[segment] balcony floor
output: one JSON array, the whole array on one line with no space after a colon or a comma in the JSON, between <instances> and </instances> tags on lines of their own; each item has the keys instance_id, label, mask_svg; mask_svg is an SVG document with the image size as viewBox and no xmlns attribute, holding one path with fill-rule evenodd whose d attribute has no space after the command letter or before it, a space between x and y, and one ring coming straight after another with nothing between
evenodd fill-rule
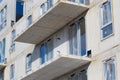
<instances>
[{"instance_id":1,"label":"balcony floor","mask_svg":"<svg viewBox=\"0 0 120 80\"><path fill-rule=\"evenodd\" d=\"M65 26L67 24L78 16L84 12L88 10L89 7L85 5L81 4L68 1L61 1L56 4L43 15L40 17L35 21L28 27L26 27L26 29L20 32L22 33L18 34L17 35L15 40L19 42L23 42L28 43L37 44L46 38L54 33L58 30Z\"/></svg>"},{"instance_id":2,"label":"balcony floor","mask_svg":"<svg viewBox=\"0 0 120 80\"><path fill-rule=\"evenodd\" d=\"M41 66L38 70L34 71L31 71L33 72L23 77L22 80L51 80L64 74L68 72L81 66L90 62L91 60L89 58L85 57L71 56L60 56L60 57L46 63L42 65Z\"/></svg>"}]
</instances>

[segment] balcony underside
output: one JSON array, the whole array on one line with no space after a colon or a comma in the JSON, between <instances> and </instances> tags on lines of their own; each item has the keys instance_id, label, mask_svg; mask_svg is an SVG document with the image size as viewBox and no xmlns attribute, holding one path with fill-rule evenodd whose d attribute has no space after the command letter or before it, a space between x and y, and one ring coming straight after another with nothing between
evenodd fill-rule
<instances>
[{"instance_id":1,"label":"balcony underside","mask_svg":"<svg viewBox=\"0 0 120 80\"><path fill-rule=\"evenodd\" d=\"M6 65L2 63L0 63L0 70L4 68L5 68Z\"/></svg>"},{"instance_id":2,"label":"balcony underside","mask_svg":"<svg viewBox=\"0 0 120 80\"><path fill-rule=\"evenodd\" d=\"M78 57L74 56L76 57L70 56L62 56L60 57L55 59L51 61L50 61L47 63L41 66L38 70L34 71L32 71L34 72L29 74L25 76L24 76L22 80L51 80L64 74L68 72L81 66L90 62L91 60L89 58L85 57Z\"/></svg>"},{"instance_id":3,"label":"balcony underside","mask_svg":"<svg viewBox=\"0 0 120 80\"><path fill-rule=\"evenodd\" d=\"M84 12L88 9L88 6L81 4L68 1L61 1L59 2L55 5L42 16L40 17L35 21L28 27L26 27L26 29L20 32L22 33L18 34L17 35L17 36L15 40L19 42L23 42L28 43L37 44L52 34L58 30L63 27L68 23L78 16Z\"/></svg>"}]
</instances>

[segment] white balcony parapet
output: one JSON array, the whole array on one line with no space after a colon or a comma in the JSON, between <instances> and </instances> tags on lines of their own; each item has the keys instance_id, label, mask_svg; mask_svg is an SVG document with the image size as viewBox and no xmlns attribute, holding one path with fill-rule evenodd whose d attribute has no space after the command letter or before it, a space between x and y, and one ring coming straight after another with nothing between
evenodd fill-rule
<instances>
[{"instance_id":1,"label":"white balcony parapet","mask_svg":"<svg viewBox=\"0 0 120 80\"><path fill-rule=\"evenodd\" d=\"M87 57L78 56L70 55L60 55L58 56L53 58L47 62L44 62L46 63L40 65L38 69L34 70L33 70L28 74L27 74L20 79L22 80L39 80L37 79L42 80L51 80L70 71L86 64L90 63L91 59Z\"/></svg>"},{"instance_id":2,"label":"white balcony parapet","mask_svg":"<svg viewBox=\"0 0 120 80\"><path fill-rule=\"evenodd\" d=\"M43 5L39 3L39 4L32 8L31 12L32 14L32 19L33 17L32 23L31 25L27 25L27 17L30 15L26 16L26 14L23 19L19 21L18 22L15 26L16 26L17 32L16 30L17 37L16 35L15 41L22 42L26 43L37 44L46 38L54 33L58 30L65 26L67 24L81 14L89 9L89 5L83 4L76 2L75 2L64 0L55 1L57 0L53 1L53 6L47 10L44 14L39 13L39 16L35 15L38 13L36 12L41 12L37 10L40 10L40 6Z\"/></svg>"}]
</instances>

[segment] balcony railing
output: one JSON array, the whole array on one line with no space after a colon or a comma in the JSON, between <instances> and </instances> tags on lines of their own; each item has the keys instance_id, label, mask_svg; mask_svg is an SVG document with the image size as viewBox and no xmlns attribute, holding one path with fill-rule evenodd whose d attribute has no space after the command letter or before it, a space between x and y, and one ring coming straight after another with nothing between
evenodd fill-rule
<instances>
[{"instance_id":1,"label":"balcony railing","mask_svg":"<svg viewBox=\"0 0 120 80\"><path fill-rule=\"evenodd\" d=\"M15 39L16 41L21 42L36 44L37 44L55 32L63 27L78 16L89 9L89 6L87 0L81 0L77 1L77 0L72 1L64 0L53 0L53 1L49 3L49 4L48 6L48 2L43 3L39 3L33 7L31 11L32 15L32 24L28 25L27 24L27 19L29 15L25 15L22 19L15 24L16 28L17 35ZM80 1L81 1L81 3L79 2Z\"/></svg>"}]
</instances>

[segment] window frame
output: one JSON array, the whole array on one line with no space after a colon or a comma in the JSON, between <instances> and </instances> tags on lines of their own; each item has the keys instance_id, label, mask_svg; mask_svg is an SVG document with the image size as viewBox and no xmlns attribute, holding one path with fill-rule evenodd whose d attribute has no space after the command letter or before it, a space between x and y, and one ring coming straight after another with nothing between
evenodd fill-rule
<instances>
[{"instance_id":1,"label":"window frame","mask_svg":"<svg viewBox=\"0 0 120 80\"><path fill-rule=\"evenodd\" d=\"M40 64L43 64L53 59L54 55L54 39L55 38L51 37L47 39L41 43L40 48ZM45 48L44 53L44 58L42 58L41 53L41 48L43 44ZM51 41L53 42L49 43L52 44L51 47L52 50L51 51L50 53L48 48L49 46L48 47L49 44L47 44ZM43 59L45 60L42 60ZM44 62L41 62L42 61Z\"/></svg>"},{"instance_id":2,"label":"window frame","mask_svg":"<svg viewBox=\"0 0 120 80\"><path fill-rule=\"evenodd\" d=\"M47 0L47 10L49 10L53 5L53 0Z\"/></svg>"},{"instance_id":3,"label":"window frame","mask_svg":"<svg viewBox=\"0 0 120 80\"><path fill-rule=\"evenodd\" d=\"M10 66L10 80L14 80L15 76L15 66L16 65L12 64Z\"/></svg>"},{"instance_id":4,"label":"window frame","mask_svg":"<svg viewBox=\"0 0 120 80\"><path fill-rule=\"evenodd\" d=\"M85 30L85 48L84 49L85 50L85 53L83 54L82 50L83 51L83 47L82 44L81 44L83 40L82 40L83 38L82 38L81 32L83 31L81 29L82 28L80 24L82 21L85 23L85 17L83 16L78 19L78 20L73 23L73 24L69 25L69 27L68 27L68 39L69 39L69 44L68 44L68 47L69 47L69 55L75 55L75 56L87 56L87 44L86 44L86 37L88 36L86 35L86 25L84 24L84 27L85 29L84 30ZM74 37L72 34L74 34L73 32L75 32L75 31L73 31L75 29L75 26L77 30L76 30L77 32L76 32L76 37L77 37L77 39L73 39ZM75 44L74 42L76 42L77 46L76 46L77 48L76 48L76 52L78 52L75 54L75 50L74 49L75 49L75 47L74 47ZM71 29L73 30L70 32ZM70 36L69 34L71 34ZM70 38L72 38L70 39ZM73 41L71 42L71 41ZM84 20L84 21L83 20ZM74 28L73 27L74 27ZM75 41L74 41L75 40ZM77 41L77 42L76 41ZM71 46L72 45L72 46ZM73 52L73 53L72 53Z\"/></svg>"},{"instance_id":5,"label":"window frame","mask_svg":"<svg viewBox=\"0 0 120 80\"><path fill-rule=\"evenodd\" d=\"M30 52L26 57L26 73L30 72L32 69L32 54ZM30 62L30 66L28 66L29 64Z\"/></svg>"},{"instance_id":6,"label":"window frame","mask_svg":"<svg viewBox=\"0 0 120 80\"><path fill-rule=\"evenodd\" d=\"M5 51L6 43L6 39L2 39L4 40L0 41L0 47L1 45L0 49L1 47L0 52L0 63L5 63Z\"/></svg>"},{"instance_id":7,"label":"window frame","mask_svg":"<svg viewBox=\"0 0 120 80\"><path fill-rule=\"evenodd\" d=\"M11 33L11 42L10 49L12 52L15 51L15 43L14 39L16 36L16 30L14 28Z\"/></svg>"},{"instance_id":8,"label":"window frame","mask_svg":"<svg viewBox=\"0 0 120 80\"><path fill-rule=\"evenodd\" d=\"M100 16L99 14L100 17L99 16L100 19L100 39L103 40L108 38L114 34L113 23L113 16L112 18L113 13L113 9L112 6L113 8L112 1L113 0L107 0L101 4L100 7L100 11L99 9L100 13ZM111 21L110 21L105 24L103 24L103 9L102 11L104 4L108 3L106 2L110 2L111 10ZM111 25L112 27L112 32L108 35L104 37L103 32L103 28L107 27L108 26Z\"/></svg>"},{"instance_id":9,"label":"window frame","mask_svg":"<svg viewBox=\"0 0 120 80\"><path fill-rule=\"evenodd\" d=\"M4 71L2 70L0 70L0 80L4 80Z\"/></svg>"},{"instance_id":10,"label":"window frame","mask_svg":"<svg viewBox=\"0 0 120 80\"><path fill-rule=\"evenodd\" d=\"M31 25L33 21L32 16L33 15L29 15L27 18L27 26Z\"/></svg>"},{"instance_id":11,"label":"window frame","mask_svg":"<svg viewBox=\"0 0 120 80\"><path fill-rule=\"evenodd\" d=\"M40 11L41 15L45 14L47 11L47 3L45 2L46 3L42 3L40 7Z\"/></svg>"},{"instance_id":12,"label":"window frame","mask_svg":"<svg viewBox=\"0 0 120 80\"><path fill-rule=\"evenodd\" d=\"M7 5L5 5L0 11L0 31L5 28L3 27L6 27L7 23Z\"/></svg>"},{"instance_id":13,"label":"window frame","mask_svg":"<svg viewBox=\"0 0 120 80\"><path fill-rule=\"evenodd\" d=\"M21 0L16 0L15 7L15 22L17 22L22 19L25 14L25 1ZM23 13L19 15L21 16L18 20L17 17L18 14L17 9L17 2L21 2L22 6L22 11Z\"/></svg>"},{"instance_id":14,"label":"window frame","mask_svg":"<svg viewBox=\"0 0 120 80\"><path fill-rule=\"evenodd\" d=\"M117 80L116 73L117 75L116 71L117 73L116 69L117 70L116 64L116 60L115 57L110 57L112 58L107 59L102 62L103 64L103 80L107 80L107 75L108 75L106 72L105 73L106 69L108 70L106 67L108 64L105 64L111 62L111 60L114 64L114 66L115 70L114 68L115 72L114 70L115 80Z\"/></svg>"}]
</instances>

